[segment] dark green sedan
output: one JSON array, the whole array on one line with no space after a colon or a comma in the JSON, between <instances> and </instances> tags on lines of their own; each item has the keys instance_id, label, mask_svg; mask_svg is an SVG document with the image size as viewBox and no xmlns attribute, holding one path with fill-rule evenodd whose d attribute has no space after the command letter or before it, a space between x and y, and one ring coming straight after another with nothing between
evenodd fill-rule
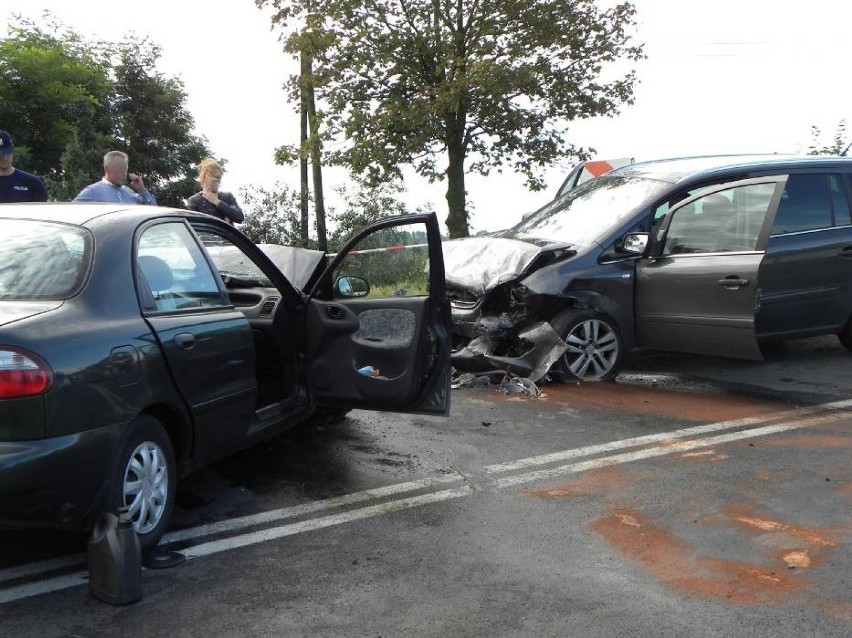
<instances>
[{"instance_id":1,"label":"dark green sedan","mask_svg":"<svg viewBox=\"0 0 852 638\"><path fill-rule=\"evenodd\" d=\"M87 529L102 511L129 507L144 551L152 549L168 526L174 505L176 481L196 469L308 419L319 409L334 415L354 408L447 415L449 408L449 313L438 224L434 215L411 215L383 220L358 233L337 255L304 260L297 254L274 261L265 252L230 225L208 215L159 207L57 203L0 205L0 383L0 527L47 526ZM302 263L301 272L286 276L287 264Z\"/></svg>"}]
</instances>

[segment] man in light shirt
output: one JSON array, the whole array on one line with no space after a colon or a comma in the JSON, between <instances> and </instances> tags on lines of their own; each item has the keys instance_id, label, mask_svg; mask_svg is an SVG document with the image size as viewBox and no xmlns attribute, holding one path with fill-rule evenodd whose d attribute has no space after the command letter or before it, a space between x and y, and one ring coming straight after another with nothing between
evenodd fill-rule
<instances>
[{"instance_id":1,"label":"man in light shirt","mask_svg":"<svg viewBox=\"0 0 852 638\"><path fill-rule=\"evenodd\" d=\"M74 201L85 202L108 202L115 203L156 205L156 200L153 196L145 187L142 179L138 174L128 173L128 155L120 151L110 151L104 157L104 177L100 181L85 187L75 198Z\"/></svg>"}]
</instances>

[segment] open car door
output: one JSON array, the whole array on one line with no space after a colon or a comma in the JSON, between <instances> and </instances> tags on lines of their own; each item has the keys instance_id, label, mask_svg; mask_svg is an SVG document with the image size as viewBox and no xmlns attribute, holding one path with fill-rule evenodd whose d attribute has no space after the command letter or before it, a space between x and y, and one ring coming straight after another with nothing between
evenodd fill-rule
<instances>
[{"instance_id":1,"label":"open car door","mask_svg":"<svg viewBox=\"0 0 852 638\"><path fill-rule=\"evenodd\" d=\"M310 392L318 403L326 406L448 415L450 399L450 308L445 290L444 267L438 222L435 214L415 214L385 219L366 228L349 241L308 291L305 324L305 352Z\"/></svg>"}]
</instances>

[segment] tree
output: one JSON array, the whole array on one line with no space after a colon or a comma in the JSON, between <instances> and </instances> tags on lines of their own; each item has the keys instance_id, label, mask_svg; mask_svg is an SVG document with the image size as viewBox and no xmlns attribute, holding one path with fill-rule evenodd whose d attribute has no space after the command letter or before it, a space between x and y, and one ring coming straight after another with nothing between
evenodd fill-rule
<instances>
[{"instance_id":1,"label":"tree","mask_svg":"<svg viewBox=\"0 0 852 638\"><path fill-rule=\"evenodd\" d=\"M354 188L339 188L338 193L343 203L340 211L332 211L330 216L334 229L329 238L329 246L331 250L339 250L351 235L372 223L386 217L406 215L415 212L425 212L418 208L414 211L409 210L406 204L397 198L402 191L402 184L396 181L373 184L366 180L356 179ZM366 248L373 246L365 244Z\"/></svg>"},{"instance_id":2,"label":"tree","mask_svg":"<svg viewBox=\"0 0 852 638\"><path fill-rule=\"evenodd\" d=\"M156 194L159 204L180 207L184 200L198 190L196 168L201 159L212 155L204 139L192 133L194 121L185 104L187 98L181 80L163 75L156 68L161 52L158 46L145 39L139 41L129 41L114 45L117 50L117 62L112 69L113 77L114 147L129 154L132 171L143 175L149 189Z\"/></svg>"},{"instance_id":3,"label":"tree","mask_svg":"<svg viewBox=\"0 0 852 638\"><path fill-rule=\"evenodd\" d=\"M244 202L245 220L239 229L255 243L268 243L297 246L323 250L316 239L316 226L307 241L302 238L300 213L301 193L279 182L272 190L257 186L240 188L240 199ZM402 190L399 183L386 183L375 185L356 180L354 188L340 189L339 194L343 203L341 211L329 210L329 217L333 230L328 239L328 249L333 251L341 248L349 236L373 222L386 217L412 213L396 196Z\"/></svg>"},{"instance_id":4,"label":"tree","mask_svg":"<svg viewBox=\"0 0 852 638\"><path fill-rule=\"evenodd\" d=\"M60 37L55 37L29 21L23 20L10 28L11 36L0 41L0 120L11 134L16 144L16 165L40 175L54 198L65 198L75 187L92 181L86 167L102 148L108 149L111 142L110 100L111 86L108 67L98 59L76 35L67 31ZM62 27L49 23L50 32L59 32Z\"/></svg>"},{"instance_id":5,"label":"tree","mask_svg":"<svg viewBox=\"0 0 852 638\"><path fill-rule=\"evenodd\" d=\"M102 157L109 149L122 150L130 155L131 169L141 174L162 205L182 206L183 198L195 192L194 167L203 157L211 154L204 139L192 134L193 120L185 106L186 95L179 80L166 77L156 70L160 49L146 40L117 43L85 41L71 30L56 23L46 14L46 28L18 16L10 28L8 37L0 41L0 121L5 123L16 142L17 165L43 177L52 199L72 199L82 187L102 175Z\"/></svg>"},{"instance_id":6,"label":"tree","mask_svg":"<svg viewBox=\"0 0 852 638\"><path fill-rule=\"evenodd\" d=\"M631 45L630 31L635 27L635 8L626 2L601 10L590 0L314 0L313 11L323 17L324 38L314 57L317 90L328 110L323 116L330 134L344 141L328 158L376 181L399 176L402 166L409 165L430 180L447 179L448 227L451 238L469 234L465 186L466 169L485 175L506 164L526 176L531 189L543 188L538 172L556 158L587 157L589 150L575 146L567 138L567 124L577 119L616 114L621 104L633 102L634 71L616 72L614 63L642 59L641 47ZM280 12L291 3L286 0L256 0L279 10L272 23L284 25Z\"/></svg>"},{"instance_id":7,"label":"tree","mask_svg":"<svg viewBox=\"0 0 852 638\"><path fill-rule=\"evenodd\" d=\"M308 179L308 162L310 161L317 240L320 250L327 250L326 212L323 179L322 136L320 132L321 118L316 109L316 76L314 72L314 59L318 53L328 46L325 39L328 35L321 16L315 9L320 3L315 0L293 0L289 2L271 2L267 0L254 0L259 9L268 4L274 4L276 8L273 22L293 31L282 37L285 51L299 57L300 73L290 81L291 96L300 104L300 142L298 146L285 145L277 149L275 157L278 164L287 164L298 160L300 167L301 201L300 229L306 242L308 235L308 204L310 198Z\"/></svg>"},{"instance_id":8,"label":"tree","mask_svg":"<svg viewBox=\"0 0 852 638\"><path fill-rule=\"evenodd\" d=\"M245 220L240 226L240 230L254 242L315 248L316 244L302 235L300 215L301 197L300 193L285 185L279 183L271 190L258 186L244 187L240 189L241 200L244 202Z\"/></svg>"},{"instance_id":9,"label":"tree","mask_svg":"<svg viewBox=\"0 0 852 638\"><path fill-rule=\"evenodd\" d=\"M838 124L832 144L826 145L821 143L822 134L821 129L814 125L811 128L811 134L812 140L808 150L808 155L835 155L846 156L852 144L848 139L846 133L846 120L842 119Z\"/></svg>"}]
</instances>

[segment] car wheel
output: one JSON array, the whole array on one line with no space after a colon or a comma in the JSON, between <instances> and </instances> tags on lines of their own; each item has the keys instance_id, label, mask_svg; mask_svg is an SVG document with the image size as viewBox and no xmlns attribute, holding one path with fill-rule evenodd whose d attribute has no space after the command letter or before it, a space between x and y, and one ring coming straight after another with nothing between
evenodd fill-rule
<instances>
[{"instance_id":1,"label":"car wheel","mask_svg":"<svg viewBox=\"0 0 852 638\"><path fill-rule=\"evenodd\" d=\"M318 407L314 415L314 425L332 425L342 421L351 410L350 408L340 408Z\"/></svg>"},{"instance_id":2,"label":"car wheel","mask_svg":"<svg viewBox=\"0 0 852 638\"><path fill-rule=\"evenodd\" d=\"M852 351L852 319L847 324L843 331L837 334L837 336L840 342L847 350Z\"/></svg>"},{"instance_id":3,"label":"car wheel","mask_svg":"<svg viewBox=\"0 0 852 638\"><path fill-rule=\"evenodd\" d=\"M154 548L168 526L173 511L176 487L176 466L172 444L163 426L153 417L141 416L131 425L125 442L117 458L111 482L112 498L111 503L117 509L128 508L144 554Z\"/></svg>"},{"instance_id":4,"label":"car wheel","mask_svg":"<svg viewBox=\"0 0 852 638\"><path fill-rule=\"evenodd\" d=\"M623 353L623 342L619 331L615 322L605 315L592 311L581 311L571 310L559 315L550 323L569 347L554 366L555 377L563 381L594 381L611 379L618 373Z\"/></svg>"}]
</instances>

